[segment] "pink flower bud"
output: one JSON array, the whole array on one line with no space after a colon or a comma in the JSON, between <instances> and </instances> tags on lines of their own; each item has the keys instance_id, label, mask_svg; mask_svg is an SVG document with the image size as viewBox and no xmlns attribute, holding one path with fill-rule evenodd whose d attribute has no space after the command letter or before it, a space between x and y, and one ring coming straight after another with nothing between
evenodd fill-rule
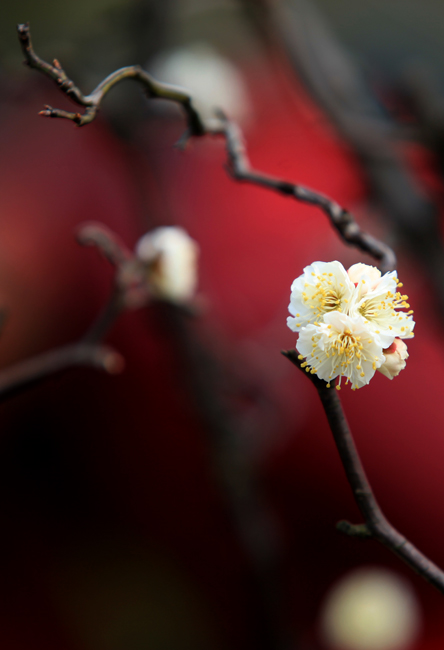
<instances>
[{"instance_id":1,"label":"pink flower bud","mask_svg":"<svg viewBox=\"0 0 444 650\"><path fill-rule=\"evenodd\" d=\"M398 338L395 338L392 344L387 348L382 351L386 360L381 367L377 368L380 372L390 379L392 379L398 375L402 369L404 369L406 365L406 360L408 357L407 346L404 341Z\"/></svg>"},{"instance_id":2,"label":"pink flower bud","mask_svg":"<svg viewBox=\"0 0 444 650\"><path fill-rule=\"evenodd\" d=\"M373 290L377 287L381 280L381 273L376 267L361 263L358 263L353 265L349 268L347 272L350 279L355 285L359 284L360 280L364 277L368 281L366 289L364 293Z\"/></svg>"}]
</instances>

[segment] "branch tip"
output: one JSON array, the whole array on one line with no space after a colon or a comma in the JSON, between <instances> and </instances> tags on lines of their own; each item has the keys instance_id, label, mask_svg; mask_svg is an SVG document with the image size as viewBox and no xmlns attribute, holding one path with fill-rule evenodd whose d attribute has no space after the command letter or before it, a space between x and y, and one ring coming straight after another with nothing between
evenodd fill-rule
<instances>
[{"instance_id":1,"label":"branch tip","mask_svg":"<svg viewBox=\"0 0 444 650\"><path fill-rule=\"evenodd\" d=\"M39 114L45 116L69 119L80 127L94 120L104 97L115 85L127 79L132 79L142 84L149 97L167 99L181 105L187 116L187 129L175 146L180 149L184 149L192 136L198 137L206 135L221 135L225 138L228 161L227 172L238 181L255 184L318 207L325 213L334 227L345 242L373 256L380 264L381 271L393 270L396 266L396 259L394 253L387 245L361 230L350 212L328 197L303 186L299 185L255 171L251 167L240 128L228 118L222 109L217 108L214 113L220 124L212 126L211 121L205 122L195 108L190 94L180 88L157 81L138 65L130 66L117 70L104 79L89 96L85 96L66 75L57 59L50 65L38 57L32 49L28 24L23 24L18 27L22 49L30 66L49 76L68 97L86 109L84 114L77 112L73 113L57 109L47 108Z\"/></svg>"},{"instance_id":2,"label":"branch tip","mask_svg":"<svg viewBox=\"0 0 444 650\"><path fill-rule=\"evenodd\" d=\"M47 105L45 105L43 110L42 110L37 114L44 117L52 117L53 115L53 110L51 106Z\"/></svg>"},{"instance_id":3,"label":"branch tip","mask_svg":"<svg viewBox=\"0 0 444 650\"><path fill-rule=\"evenodd\" d=\"M102 350L100 362L101 367L109 374L113 375L120 374L124 370L125 366L125 361L123 356L119 353L109 348L106 348Z\"/></svg>"},{"instance_id":4,"label":"branch tip","mask_svg":"<svg viewBox=\"0 0 444 650\"><path fill-rule=\"evenodd\" d=\"M362 539L369 539L373 537L372 533L371 533L366 524L352 524L346 520L342 520L336 523L336 530L346 535L357 538Z\"/></svg>"}]
</instances>

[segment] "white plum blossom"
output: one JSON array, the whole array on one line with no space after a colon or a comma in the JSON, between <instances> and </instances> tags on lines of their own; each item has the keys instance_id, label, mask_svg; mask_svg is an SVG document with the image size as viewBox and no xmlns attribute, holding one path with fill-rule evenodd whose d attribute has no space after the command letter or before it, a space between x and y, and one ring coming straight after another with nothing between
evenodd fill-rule
<instances>
[{"instance_id":1,"label":"white plum blossom","mask_svg":"<svg viewBox=\"0 0 444 650\"><path fill-rule=\"evenodd\" d=\"M380 371L391 380L405 367L408 354L406 345L401 339L412 338L415 323L412 317L413 311L401 311L409 308L408 297L399 291L402 286L395 271L382 275L377 268L364 264L354 264L347 272L339 261L327 262L316 262L305 268L303 274L292 283L287 326L300 334L296 346L306 370L329 382L339 376L338 389L343 375L354 390L369 383L376 370Z\"/></svg>"},{"instance_id":2,"label":"white plum blossom","mask_svg":"<svg viewBox=\"0 0 444 650\"><path fill-rule=\"evenodd\" d=\"M388 378L391 379L399 375L400 371L405 368L407 359L409 355L407 351L407 345L400 338L396 338L389 348L383 350L384 355L386 360L382 366L377 369Z\"/></svg>"},{"instance_id":3,"label":"white plum blossom","mask_svg":"<svg viewBox=\"0 0 444 650\"><path fill-rule=\"evenodd\" d=\"M337 261L327 263L323 262L315 262L311 265L304 268L303 274L295 279L291 287L290 303L288 308L291 316L287 318L287 324L290 329L297 332L310 323L322 321L324 315L332 311L337 311L347 313L354 290L354 286L341 263Z\"/></svg>"},{"instance_id":4,"label":"white plum blossom","mask_svg":"<svg viewBox=\"0 0 444 650\"><path fill-rule=\"evenodd\" d=\"M375 372L384 363L385 359L379 339L369 331L363 318L358 315L351 317L337 311L333 311L325 315L323 324L311 324L301 330L296 347L301 357L306 359L302 366L310 369L311 373L328 382L339 376L339 387L342 376L351 382L353 389L359 388L369 383Z\"/></svg>"},{"instance_id":5,"label":"white plum blossom","mask_svg":"<svg viewBox=\"0 0 444 650\"><path fill-rule=\"evenodd\" d=\"M135 249L136 256L146 269L148 286L151 293L154 297L172 302L182 303L191 299L195 293L197 282L197 260L199 252L198 244L190 237L183 228L170 226L172 227L160 227L144 235L138 242Z\"/></svg>"},{"instance_id":6,"label":"white plum blossom","mask_svg":"<svg viewBox=\"0 0 444 650\"><path fill-rule=\"evenodd\" d=\"M382 276L376 268L362 264L358 264L351 267L348 272L349 276L356 287L354 298L350 311L361 314L367 322L370 329L378 334L383 333L390 337L409 338L413 337L413 331L415 324L412 318L413 311L396 311L400 308L409 309L408 297L397 290L403 286L398 280L396 270Z\"/></svg>"}]
</instances>

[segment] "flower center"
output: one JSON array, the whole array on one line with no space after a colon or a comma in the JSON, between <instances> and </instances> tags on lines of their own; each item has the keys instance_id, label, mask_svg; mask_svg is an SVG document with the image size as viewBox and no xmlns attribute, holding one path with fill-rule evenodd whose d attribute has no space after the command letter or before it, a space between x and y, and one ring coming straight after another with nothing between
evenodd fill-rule
<instances>
[{"instance_id":1,"label":"flower center","mask_svg":"<svg viewBox=\"0 0 444 650\"><path fill-rule=\"evenodd\" d=\"M371 301L364 301L358 310L361 315L368 320L372 320L374 318L378 315L378 309L376 305L371 303Z\"/></svg>"},{"instance_id":2,"label":"flower center","mask_svg":"<svg viewBox=\"0 0 444 650\"><path fill-rule=\"evenodd\" d=\"M344 292L337 286L335 286L335 281L332 273L324 273L321 275L313 273L315 277L316 284L311 286L308 282L303 286L307 291L302 291L302 296L303 302L309 306L313 311L315 317L331 311L342 311L341 306L343 301L347 302L344 298Z\"/></svg>"},{"instance_id":3,"label":"flower center","mask_svg":"<svg viewBox=\"0 0 444 650\"><path fill-rule=\"evenodd\" d=\"M363 347L359 343L359 337L355 337L349 330L347 330L339 336L335 347L338 351L339 354L345 354L348 360L355 355L356 351L360 352L359 351L360 347ZM356 356L360 356L359 354Z\"/></svg>"},{"instance_id":4,"label":"flower center","mask_svg":"<svg viewBox=\"0 0 444 650\"><path fill-rule=\"evenodd\" d=\"M327 291L323 290L322 300L321 298L324 311L332 311L336 310L340 311L339 306L340 308L342 296L337 294L335 291L331 289Z\"/></svg>"}]
</instances>

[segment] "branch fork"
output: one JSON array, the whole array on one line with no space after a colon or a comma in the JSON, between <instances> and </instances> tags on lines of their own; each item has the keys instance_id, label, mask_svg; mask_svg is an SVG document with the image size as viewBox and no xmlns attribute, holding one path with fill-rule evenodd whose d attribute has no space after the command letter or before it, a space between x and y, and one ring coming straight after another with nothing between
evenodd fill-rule
<instances>
[{"instance_id":1,"label":"branch fork","mask_svg":"<svg viewBox=\"0 0 444 650\"><path fill-rule=\"evenodd\" d=\"M256 171L251 167L240 128L226 117L222 111L216 112L216 119L205 122L194 107L191 95L179 88L156 81L139 66L130 66L113 72L98 85L90 95L84 95L67 76L57 59L51 65L38 57L32 48L29 23L18 25L19 38L26 64L53 79L62 92L85 109L83 113L65 111L48 106L40 113L44 116L66 118L81 126L94 120L104 97L115 85L127 79L133 79L142 85L150 98L164 98L178 103L184 111L188 128L178 145L184 147L191 137L208 135L224 137L226 143L227 171L235 180L258 185L321 209L344 242L372 256L379 264L382 273L396 269L396 258L393 250L381 241L361 230L350 212L328 197L303 186ZM339 521L338 530L353 537L374 538L389 548L444 594L444 573L418 550L389 523L380 509L364 471L340 402L338 392L315 375L306 374L316 387L328 420L349 482L365 523L359 525ZM133 282L138 287L138 274L140 270L134 262L134 258L109 231L96 225L85 228L79 235L81 243L96 245L116 268L116 285L110 300L103 313L84 338L83 343L97 343L123 308L127 306ZM301 367L296 351L282 352L295 366ZM142 303L147 298L143 292L139 297Z\"/></svg>"},{"instance_id":2,"label":"branch fork","mask_svg":"<svg viewBox=\"0 0 444 650\"><path fill-rule=\"evenodd\" d=\"M46 117L66 118L81 126L86 125L94 120L105 96L115 85L127 79L133 79L142 85L150 98L162 98L178 103L184 111L187 124L187 129L176 145L180 148L184 148L191 137L200 137L205 135L220 136L225 139L227 156L227 171L235 180L251 183L288 196L298 201L314 205L323 211L344 242L370 255L378 261L380 270L384 273L393 270L396 266L396 257L392 249L382 242L361 230L351 214L330 198L303 186L256 171L250 165L242 133L238 125L228 119L222 110L216 111L214 119L204 121L194 106L191 94L177 87L157 81L138 65L122 68L110 74L88 95L84 95L76 85L68 77L56 58L52 66L37 56L32 46L29 23L24 23L17 26L19 38L26 64L48 76L55 81L62 92L79 105L85 108L84 113L64 111L47 105L40 114Z\"/></svg>"},{"instance_id":3,"label":"branch fork","mask_svg":"<svg viewBox=\"0 0 444 650\"><path fill-rule=\"evenodd\" d=\"M341 532L350 536L365 539L373 538L385 546L403 560L415 571L444 594L444 572L424 555L408 540L394 528L384 515L375 497L356 448L348 423L341 404L338 392L332 382L328 389L326 382L309 373L307 375L317 389L321 401L340 456L341 461L358 507L364 519L364 524L352 524L346 521L339 521L336 528ZM298 357L296 350L281 351L291 362L301 370L302 361Z\"/></svg>"}]
</instances>

